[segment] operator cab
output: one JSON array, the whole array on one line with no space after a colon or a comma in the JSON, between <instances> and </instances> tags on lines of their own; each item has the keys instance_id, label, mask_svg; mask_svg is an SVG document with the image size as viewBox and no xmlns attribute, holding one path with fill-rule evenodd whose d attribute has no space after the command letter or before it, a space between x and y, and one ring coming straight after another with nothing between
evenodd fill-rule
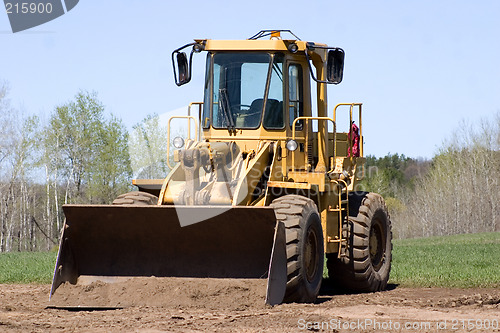
<instances>
[{"instance_id":1,"label":"operator cab","mask_svg":"<svg viewBox=\"0 0 500 333\"><path fill-rule=\"evenodd\" d=\"M205 85L203 103L195 103L200 105L198 138L208 142L236 142L244 152L257 151L263 142L274 141L284 150L284 143L292 142L285 148L296 153L286 155L288 162L294 164L293 155L300 161L304 161L302 169L310 170L319 165L318 170L325 170L324 165L332 164L330 160L335 149L334 134L328 134L328 122L334 124L334 120L327 116L326 83L338 84L342 81L344 54L342 49L316 43L303 41L289 31L263 31L246 40L221 40L199 39L176 50L172 54L175 82L179 86L189 82L191 78L192 58L194 53L207 52ZM311 99L311 79L317 82L317 100L313 114ZM289 32L295 39L282 39L279 32ZM191 46L189 57L183 50ZM260 39L266 36L272 36L267 40ZM194 119L188 111L188 119ZM313 121L318 130L313 130Z\"/></svg>"},{"instance_id":2,"label":"operator cab","mask_svg":"<svg viewBox=\"0 0 500 333\"><path fill-rule=\"evenodd\" d=\"M310 96L310 78L320 83L339 83L342 79L344 53L341 49L329 47L325 45L302 41L290 31L285 30L262 31L246 40L240 41L199 39L176 50L172 54L175 81L178 86L190 82L193 53L207 52L205 89L204 93L203 110L200 115L200 126L203 130L205 137L221 138L225 135L240 136L250 130L257 130L262 134L271 131L277 136L280 130L286 136L290 136L292 124L297 117L312 116ZM324 74L317 79L313 72L326 63ZM281 31L292 35L293 39L282 39ZM296 123L296 129L302 130L302 119ZM191 46L192 50L188 57L183 50ZM265 36L271 36L271 39L263 40ZM309 71L312 75L303 75Z\"/></svg>"},{"instance_id":3,"label":"operator cab","mask_svg":"<svg viewBox=\"0 0 500 333\"><path fill-rule=\"evenodd\" d=\"M283 71L284 55L280 53L232 52L221 52L219 53L209 53L207 57L207 74L205 86L202 126L205 130L211 126L215 129L239 130L244 129L258 129L261 125L268 129L284 129L283 109L284 101L283 91L284 79Z\"/></svg>"}]
</instances>

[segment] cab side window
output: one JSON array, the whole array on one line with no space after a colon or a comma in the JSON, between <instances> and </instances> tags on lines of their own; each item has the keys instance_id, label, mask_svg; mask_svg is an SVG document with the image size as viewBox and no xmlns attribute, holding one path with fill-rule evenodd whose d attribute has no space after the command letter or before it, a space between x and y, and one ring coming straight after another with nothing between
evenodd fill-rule
<instances>
[{"instance_id":1,"label":"cab side window","mask_svg":"<svg viewBox=\"0 0 500 333\"><path fill-rule=\"evenodd\" d=\"M302 73L302 67L297 64L290 64L288 70L289 85L288 89L289 115L290 127L292 127L294 120L298 117L303 116L303 99L302 84L303 80ZM296 123L296 129L302 129L302 120L298 120Z\"/></svg>"}]
</instances>

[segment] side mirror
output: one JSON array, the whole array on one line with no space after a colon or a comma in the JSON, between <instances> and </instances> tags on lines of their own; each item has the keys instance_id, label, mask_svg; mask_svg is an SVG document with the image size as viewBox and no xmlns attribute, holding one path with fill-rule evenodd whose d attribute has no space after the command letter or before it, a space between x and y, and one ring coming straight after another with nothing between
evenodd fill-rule
<instances>
[{"instance_id":1,"label":"side mirror","mask_svg":"<svg viewBox=\"0 0 500 333\"><path fill-rule=\"evenodd\" d=\"M204 50L205 46L205 40L198 40L193 43L187 44L177 49L172 52L172 62L175 82L177 86L181 86L191 81L191 72L193 53L198 53ZM189 56L189 61L185 52L181 51L189 46L193 46Z\"/></svg>"},{"instance_id":2,"label":"side mirror","mask_svg":"<svg viewBox=\"0 0 500 333\"><path fill-rule=\"evenodd\" d=\"M344 59L345 55L344 51L340 48L334 48L336 49L329 50L327 60L327 81L334 84L338 84L342 81L343 75Z\"/></svg>"},{"instance_id":3,"label":"side mirror","mask_svg":"<svg viewBox=\"0 0 500 333\"><path fill-rule=\"evenodd\" d=\"M191 79L190 60L189 63L185 52L177 52L176 55L175 60L176 58L177 71L174 63L174 72L175 80L177 85L180 86L189 82L190 82Z\"/></svg>"}]
</instances>

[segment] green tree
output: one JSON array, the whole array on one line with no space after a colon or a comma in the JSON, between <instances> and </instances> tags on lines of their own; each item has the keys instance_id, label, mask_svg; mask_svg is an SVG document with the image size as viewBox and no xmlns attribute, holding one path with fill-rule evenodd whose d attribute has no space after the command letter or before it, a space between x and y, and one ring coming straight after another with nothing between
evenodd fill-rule
<instances>
[{"instance_id":1,"label":"green tree","mask_svg":"<svg viewBox=\"0 0 500 333\"><path fill-rule=\"evenodd\" d=\"M100 203L110 203L120 194L130 191L131 167L128 146L128 133L119 119L112 117L107 123L103 124L103 128L100 132L98 146L99 152L90 165L91 169L88 175L88 188L87 195L91 202Z\"/></svg>"},{"instance_id":2,"label":"green tree","mask_svg":"<svg viewBox=\"0 0 500 333\"><path fill-rule=\"evenodd\" d=\"M403 154L399 155L400 154L389 154L383 157L379 158L372 156L367 156L365 166L366 173L365 178L362 182L363 189L370 191L376 192L385 197L397 197L401 192L412 188L414 180L420 176L423 171L419 166L424 165L425 162L407 157Z\"/></svg>"},{"instance_id":3,"label":"green tree","mask_svg":"<svg viewBox=\"0 0 500 333\"><path fill-rule=\"evenodd\" d=\"M7 84L2 84L0 87L0 177L6 175L2 174L7 168L3 167L3 163L7 163L8 158L12 155L12 148L15 144L16 132L15 134L16 125L15 116L15 112L10 105L10 101L7 97L8 92L8 88Z\"/></svg>"},{"instance_id":4,"label":"green tree","mask_svg":"<svg viewBox=\"0 0 500 333\"><path fill-rule=\"evenodd\" d=\"M135 177L148 179L161 178L165 178L169 170L167 162L167 128L161 125L157 115L149 115L138 124L133 127L133 131L129 143L132 166Z\"/></svg>"},{"instance_id":5,"label":"green tree","mask_svg":"<svg viewBox=\"0 0 500 333\"><path fill-rule=\"evenodd\" d=\"M75 100L55 108L45 132L45 143L50 159L50 171L55 179L60 174L66 179L65 202L108 203L122 191L127 189L127 184L131 175L130 162L127 147L127 133L122 123L116 118L106 119L103 104L99 101L95 92L90 93L81 91L75 96Z\"/></svg>"},{"instance_id":6,"label":"green tree","mask_svg":"<svg viewBox=\"0 0 500 333\"><path fill-rule=\"evenodd\" d=\"M378 193L384 197L390 213L394 216L401 216L406 212L407 208L408 198L412 196L415 189L415 184L427 174L431 162L427 160L410 158L402 154L389 154L380 158L372 156L367 156L365 167L365 177L360 184L360 189Z\"/></svg>"},{"instance_id":7,"label":"green tree","mask_svg":"<svg viewBox=\"0 0 500 333\"><path fill-rule=\"evenodd\" d=\"M34 186L30 178L35 154L34 146L36 129L36 117L23 119L21 112L11 106L7 97L8 92L7 85L3 83L0 87L0 251L25 250L32 250L36 248L36 237L33 222L36 209L34 203Z\"/></svg>"}]
</instances>

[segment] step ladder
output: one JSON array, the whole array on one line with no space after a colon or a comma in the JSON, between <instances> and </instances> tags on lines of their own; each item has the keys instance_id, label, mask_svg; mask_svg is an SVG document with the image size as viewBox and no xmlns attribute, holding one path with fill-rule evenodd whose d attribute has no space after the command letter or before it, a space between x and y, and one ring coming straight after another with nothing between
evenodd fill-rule
<instances>
[{"instance_id":1,"label":"step ladder","mask_svg":"<svg viewBox=\"0 0 500 333\"><path fill-rule=\"evenodd\" d=\"M349 199L348 201L349 193L348 185L345 180L338 179L337 182L340 188L340 192L338 198L335 208L329 206L328 211L331 212L338 212L338 224L339 236L336 236L335 239L329 239L328 242L333 243L338 243L338 258L344 257L346 256L347 240L347 227L349 212Z\"/></svg>"}]
</instances>

